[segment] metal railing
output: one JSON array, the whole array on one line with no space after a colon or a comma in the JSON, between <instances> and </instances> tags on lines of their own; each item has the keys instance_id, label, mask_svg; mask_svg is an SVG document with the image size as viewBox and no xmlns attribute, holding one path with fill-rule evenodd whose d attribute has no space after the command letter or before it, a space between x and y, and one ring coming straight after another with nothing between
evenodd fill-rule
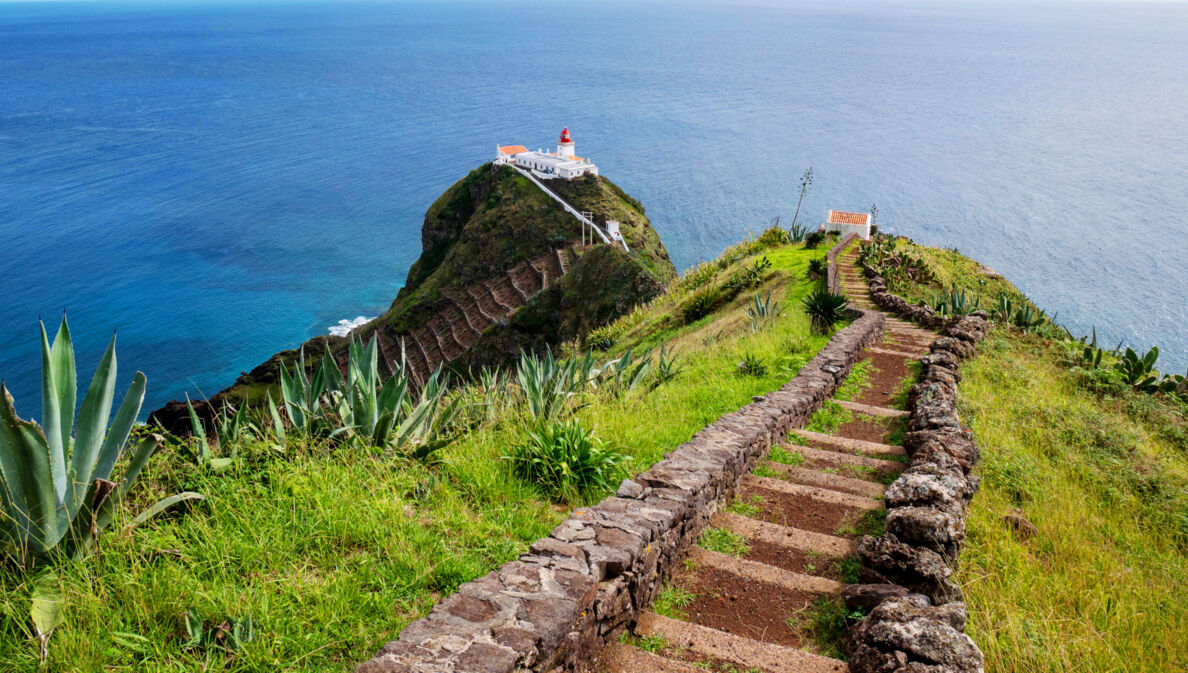
<instances>
[{"instance_id":1,"label":"metal railing","mask_svg":"<svg viewBox=\"0 0 1188 673\"><path fill-rule=\"evenodd\" d=\"M611 244L613 239L588 216L573 207L549 189L529 171L523 169L513 164L508 164L515 170L527 178L554 200L558 202L565 210L579 220L583 225L591 228L601 239L604 243ZM620 236L618 240L625 250L630 252L626 242Z\"/></svg>"}]
</instances>

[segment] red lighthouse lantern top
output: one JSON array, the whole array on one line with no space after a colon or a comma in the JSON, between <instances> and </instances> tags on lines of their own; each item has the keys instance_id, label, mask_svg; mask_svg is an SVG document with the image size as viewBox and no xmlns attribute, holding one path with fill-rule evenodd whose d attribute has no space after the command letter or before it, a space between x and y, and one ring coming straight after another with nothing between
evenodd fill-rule
<instances>
[{"instance_id":1,"label":"red lighthouse lantern top","mask_svg":"<svg viewBox=\"0 0 1188 673\"><path fill-rule=\"evenodd\" d=\"M561 132L560 139L560 143L571 143L573 142L567 127Z\"/></svg>"}]
</instances>

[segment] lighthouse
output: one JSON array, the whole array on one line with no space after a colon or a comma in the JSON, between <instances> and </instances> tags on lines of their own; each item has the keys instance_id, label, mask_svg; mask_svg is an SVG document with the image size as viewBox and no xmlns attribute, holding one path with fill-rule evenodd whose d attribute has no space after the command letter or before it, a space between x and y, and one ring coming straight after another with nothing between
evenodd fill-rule
<instances>
[{"instance_id":1,"label":"lighthouse","mask_svg":"<svg viewBox=\"0 0 1188 673\"><path fill-rule=\"evenodd\" d=\"M556 155L561 158L570 159L574 158L574 143L566 126L561 133L557 148Z\"/></svg>"},{"instance_id":2,"label":"lighthouse","mask_svg":"<svg viewBox=\"0 0 1188 673\"><path fill-rule=\"evenodd\" d=\"M598 167L591 161L576 155L574 151L574 142L567 127L561 131L555 152L549 153L544 150L530 151L523 145L498 145L494 165L509 164L532 173L536 178L549 179L559 178L568 180L587 175L598 175Z\"/></svg>"}]
</instances>

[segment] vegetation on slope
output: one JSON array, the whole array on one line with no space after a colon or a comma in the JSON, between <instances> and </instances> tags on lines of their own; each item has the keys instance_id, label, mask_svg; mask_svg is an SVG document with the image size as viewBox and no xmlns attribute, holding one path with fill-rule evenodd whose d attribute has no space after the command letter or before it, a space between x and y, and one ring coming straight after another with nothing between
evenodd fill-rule
<instances>
[{"instance_id":1,"label":"vegetation on slope","mask_svg":"<svg viewBox=\"0 0 1188 673\"><path fill-rule=\"evenodd\" d=\"M897 238L894 249L923 263L927 271L917 281L899 275L892 280L893 291L908 299L930 303L964 292L964 312L978 306L989 311L995 327L974 358L961 366L961 419L973 430L982 451L981 488L970 507L959 575L969 610L968 632L986 653L986 670L992 673L1079 671L1167 671L1188 669L1188 526L1188 398L1169 384L1163 391L1142 384L1148 377L1173 384L1176 380L1150 371L1139 377L1129 370L1134 363L1124 353L1103 351L1054 323L1004 279L985 273L982 266L952 250L937 250Z\"/></svg>"},{"instance_id":2,"label":"vegetation on slope","mask_svg":"<svg viewBox=\"0 0 1188 673\"><path fill-rule=\"evenodd\" d=\"M375 447L362 438L313 439L290 428L282 441L271 431L261 439L240 438L212 448L214 458L234 457L221 468L195 459L197 439L177 440L150 460L109 530L87 556L34 575L9 563L0 566L0 660L11 671L39 671L38 648L29 617L33 584L50 584L63 595L62 621L49 640L48 670L340 670L368 657L454 587L516 557L563 518L569 505L595 501L607 493L606 484L554 489L517 470L507 457L547 426L579 424L582 431L563 432L589 456L589 444L617 455L624 474L641 472L710 421L787 382L829 337L813 333L799 303L817 284L805 278L808 262L824 254L785 244L778 234L741 244L672 285L672 289L614 324L618 338L593 357L596 368L651 347L651 373L635 386L603 380L565 393L561 409L545 414L527 403L526 380L489 371L450 395L461 406L451 431L458 439L425 461ZM687 324L678 307L700 289L729 285L742 289L704 316ZM163 497L183 491L200 492L206 500L185 502L142 526L125 528L134 515ZM746 314L756 294L770 293L783 309L759 325ZM221 623L254 625L254 638L235 647L217 635ZM192 641L190 627L196 624L215 637ZM738 373L744 356L763 367ZM561 349L569 356L580 346L575 341ZM266 429L270 419L263 415L253 420Z\"/></svg>"}]
</instances>

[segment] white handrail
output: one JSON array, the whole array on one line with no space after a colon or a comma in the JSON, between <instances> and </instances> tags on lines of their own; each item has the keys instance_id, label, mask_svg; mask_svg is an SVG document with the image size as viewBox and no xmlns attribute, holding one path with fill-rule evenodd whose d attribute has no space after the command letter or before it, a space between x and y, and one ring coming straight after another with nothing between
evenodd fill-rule
<instances>
[{"instance_id":1,"label":"white handrail","mask_svg":"<svg viewBox=\"0 0 1188 673\"><path fill-rule=\"evenodd\" d=\"M550 190L545 185L529 172L513 164L508 164L515 170L526 177L554 200L558 202L565 210L574 216L584 224L589 226L597 233L604 243L611 244L612 240L601 228L588 218ZM625 251L630 251L624 239L620 238L619 241L622 245Z\"/></svg>"}]
</instances>

